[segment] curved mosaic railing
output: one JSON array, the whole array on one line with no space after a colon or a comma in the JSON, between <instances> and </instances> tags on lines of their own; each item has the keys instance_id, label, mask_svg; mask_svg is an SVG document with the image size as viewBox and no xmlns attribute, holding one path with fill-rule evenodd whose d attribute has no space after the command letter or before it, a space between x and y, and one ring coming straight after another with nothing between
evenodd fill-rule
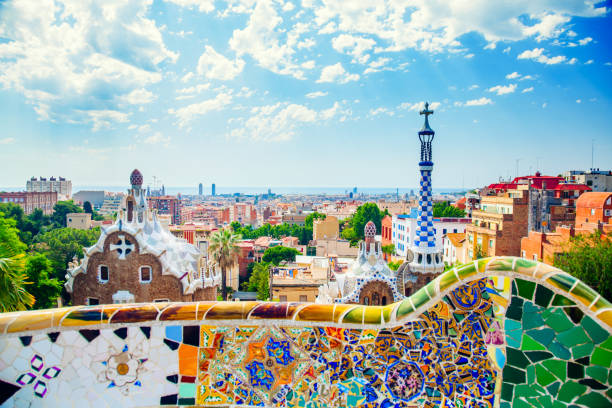
<instances>
[{"instance_id":1,"label":"curved mosaic railing","mask_svg":"<svg viewBox=\"0 0 612 408\"><path fill-rule=\"evenodd\" d=\"M612 305L582 282L549 265L511 257L486 258L447 271L408 299L388 306L334 305L287 303L240 302L158 303L126 305L105 305L0 314L0 402L5 406L40 406L91 405L142 406L173 405L320 407L608 407L612 398Z\"/></svg>"}]
</instances>

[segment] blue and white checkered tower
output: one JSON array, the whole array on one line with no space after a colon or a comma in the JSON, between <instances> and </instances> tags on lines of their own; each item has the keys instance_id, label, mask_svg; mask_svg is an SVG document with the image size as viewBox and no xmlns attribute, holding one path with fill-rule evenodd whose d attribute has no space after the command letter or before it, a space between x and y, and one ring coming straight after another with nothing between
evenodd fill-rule
<instances>
[{"instance_id":1,"label":"blue and white checkered tower","mask_svg":"<svg viewBox=\"0 0 612 408\"><path fill-rule=\"evenodd\" d=\"M433 273L437 274L442 272L444 268L442 257L442 248L436 245L435 230L433 220L432 179L431 177L433 168L432 153L432 143L435 133L430 127L428 120L428 116L433 114L433 110L429 110L429 104L425 102L425 109L419 113L425 116L425 121L423 127L418 133L421 145L420 166L420 186L419 203L417 211L417 223L414 240L411 250L414 256L410 264L411 271L425 273Z\"/></svg>"}]
</instances>

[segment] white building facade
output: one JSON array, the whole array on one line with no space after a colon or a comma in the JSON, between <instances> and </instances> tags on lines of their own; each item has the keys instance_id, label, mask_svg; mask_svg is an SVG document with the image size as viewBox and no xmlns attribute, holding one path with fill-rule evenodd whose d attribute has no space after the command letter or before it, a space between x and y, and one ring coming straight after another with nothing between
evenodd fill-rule
<instances>
[{"instance_id":1,"label":"white building facade","mask_svg":"<svg viewBox=\"0 0 612 408\"><path fill-rule=\"evenodd\" d=\"M409 215L394 215L392 221L392 242L395 247L395 251L398 256L405 257L408 249L410 249L414 242L417 226L417 218L411 214ZM467 225L471 223L471 218L434 218L433 223L435 234L435 239L436 247L443 248L443 236L448 233L464 233Z\"/></svg>"},{"instance_id":2,"label":"white building facade","mask_svg":"<svg viewBox=\"0 0 612 408\"><path fill-rule=\"evenodd\" d=\"M58 196L58 201L65 200L69 200L72 196L72 182L62 177L55 178L55 177L46 178L42 177L39 178L33 177L27 181L26 188L27 192L57 192Z\"/></svg>"}]
</instances>

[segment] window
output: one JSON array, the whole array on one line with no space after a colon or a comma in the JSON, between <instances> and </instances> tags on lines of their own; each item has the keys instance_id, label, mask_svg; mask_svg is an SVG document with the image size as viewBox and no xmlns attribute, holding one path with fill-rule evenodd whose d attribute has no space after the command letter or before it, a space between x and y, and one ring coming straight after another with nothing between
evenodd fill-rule
<instances>
[{"instance_id":1,"label":"window","mask_svg":"<svg viewBox=\"0 0 612 408\"><path fill-rule=\"evenodd\" d=\"M533 260L536 261L538 260L537 254L533 254Z\"/></svg>"},{"instance_id":2,"label":"window","mask_svg":"<svg viewBox=\"0 0 612 408\"><path fill-rule=\"evenodd\" d=\"M308 301L307 296L308 295L300 295L299 300L301 302L306 302Z\"/></svg>"},{"instance_id":3,"label":"window","mask_svg":"<svg viewBox=\"0 0 612 408\"><path fill-rule=\"evenodd\" d=\"M163 299L155 299L154 302L169 302L169 299L165 298Z\"/></svg>"},{"instance_id":4,"label":"window","mask_svg":"<svg viewBox=\"0 0 612 408\"><path fill-rule=\"evenodd\" d=\"M593 209L595 208L591 209L591 215L595 215L595 209Z\"/></svg>"},{"instance_id":5,"label":"window","mask_svg":"<svg viewBox=\"0 0 612 408\"><path fill-rule=\"evenodd\" d=\"M453 233L457 233L457 229L453 229Z\"/></svg>"},{"instance_id":6,"label":"window","mask_svg":"<svg viewBox=\"0 0 612 408\"><path fill-rule=\"evenodd\" d=\"M287 302L287 296L285 295L280 295L279 297L279 301L282 302Z\"/></svg>"},{"instance_id":7,"label":"window","mask_svg":"<svg viewBox=\"0 0 612 408\"><path fill-rule=\"evenodd\" d=\"M447 234L447 229L443 229L443 234Z\"/></svg>"},{"instance_id":8,"label":"window","mask_svg":"<svg viewBox=\"0 0 612 408\"><path fill-rule=\"evenodd\" d=\"M147 283L151 282L152 278L152 270L150 266L142 266L139 268L140 276L140 282L143 283Z\"/></svg>"},{"instance_id":9,"label":"window","mask_svg":"<svg viewBox=\"0 0 612 408\"><path fill-rule=\"evenodd\" d=\"M99 282L104 283L108 282L109 278L109 270L108 266L104 265L99 265L98 268L98 278Z\"/></svg>"},{"instance_id":10,"label":"window","mask_svg":"<svg viewBox=\"0 0 612 408\"><path fill-rule=\"evenodd\" d=\"M99 299L97 298L96 298L91 297L87 298L87 305L99 305Z\"/></svg>"},{"instance_id":11,"label":"window","mask_svg":"<svg viewBox=\"0 0 612 408\"><path fill-rule=\"evenodd\" d=\"M521 252L521 257L525 259L526 257L526 252L527 251L523 250Z\"/></svg>"},{"instance_id":12,"label":"window","mask_svg":"<svg viewBox=\"0 0 612 408\"><path fill-rule=\"evenodd\" d=\"M494 243L493 239L490 239L489 242L489 246L491 249L494 245Z\"/></svg>"}]
</instances>

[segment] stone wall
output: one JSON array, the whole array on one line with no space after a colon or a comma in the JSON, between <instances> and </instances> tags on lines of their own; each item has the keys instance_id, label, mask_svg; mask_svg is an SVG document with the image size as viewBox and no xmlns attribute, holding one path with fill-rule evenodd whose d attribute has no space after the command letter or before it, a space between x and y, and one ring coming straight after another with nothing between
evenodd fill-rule
<instances>
[{"instance_id":1,"label":"stone wall","mask_svg":"<svg viewBox=\"0 0 612 408\"><path fill-rule=\"evenodd\" d=\"M511 257L482 259L446 272L404 301L385 306L247 302L157 303L126 305L105 305L0 314L0 405L15 406L172 406L386 407L609 407L612 394L612 305L580 281L548 265Z\"/></svg>"}]
</instances>

